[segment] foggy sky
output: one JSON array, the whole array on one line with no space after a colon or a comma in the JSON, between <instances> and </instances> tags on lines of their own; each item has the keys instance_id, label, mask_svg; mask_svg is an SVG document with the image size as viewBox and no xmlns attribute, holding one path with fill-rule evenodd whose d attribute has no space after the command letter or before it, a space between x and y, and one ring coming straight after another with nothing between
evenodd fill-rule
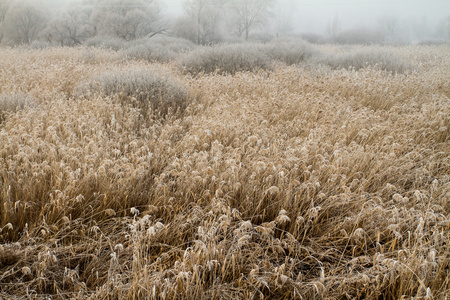
<instances>
[{"instance_id":1,"label":"foggy sky","mask_svg":"<svg viewBox=\"0 0 450 300\"><path fill-rule=\"evenodd\" d=\"M377 24L379 18L386 16L390 17L395 16L401 21L412 18L421 19L425 18L430 27L434 27L440 21L445 17L450 15L450 1L446 0L396 0L392 1L384 0L364 0L360 1L350 0L328 0L306 1L297 0L296 23L301 32L303 28L318 33L323 33L329 20L338 16L343 29L359 26L364 26L371 27Z\"/></svg>"},{"instance_id":2,"label":"foggy sky","mask_svg":"<svg viewBox=\"0 0 450 300\"><path fill-rule=\"evenodd\" d=\"M377 24L380 17L385 16L391 17L395 16L401 21L410 19L425 20L430 28L434 27L445 17L450 16L450 0L277 0L286 3L292 3L294 9L289 9L293 22L294 32L312 32L320 34L324 34L329 21L337 16L342 29L346 29L358 26L362 26L371 27ZM178 16L183 13L182 0L157 0L164 5L166 14L172 16ZM53 5L61 4L62 5L71 0L46 0Z\"/></svg>"}]
</instances>

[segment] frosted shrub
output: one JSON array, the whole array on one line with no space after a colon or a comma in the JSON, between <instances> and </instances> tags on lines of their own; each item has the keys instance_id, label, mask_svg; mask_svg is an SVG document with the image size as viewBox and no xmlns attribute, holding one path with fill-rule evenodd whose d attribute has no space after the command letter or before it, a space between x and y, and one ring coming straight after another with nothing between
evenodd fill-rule
<instances>
[{"instance_id":1,"label":"frosted shrub","mask_svg":"<svg viewBox=\"0 0 450 300\"><path fill-rule=\"evenodd\" d=\"M4 122L6 119L8 113L14 113L19 110L23 109L25 106L29 105L32 101L30 97L24 94L11 94L3 93L5 94L0 94L0 124Z\"/></svg>"},{"instance_id":2,"label":"frosted shrub","mask_svg":"<svg viewBox=\"0 0 450 300\"><path fill-rule=\"evenodd\" d=\"M417 42L418 45L429 46L437 46L446 45L450 45L450 40L441 39L435 38L427 38L429 39L424 39Z\"/></svg>"},{"instance_id":3,"label":"frosted shrub","mask_svg":"<svg viewBox=\"0 0 450 300\"><path fill-rule=\"evenodd\" d=\"M115 50L116 51L122 49L127 48L127 42L119 38L115 38L107 37L96 36L85 41L84 45L91 47L95 47L99 48Z\"/></svg>"},{"instance_id":4,"label":"frosted shrub","mask_svg":"<svg viewBox=\"0 0 450 300\"><path fill-rule=\"evenodd\" d=\"M55 46L51 43L46 41L38 40L36 40L32 42L30 46L29 44L29 48L34 49L44 49L49 48Z\"/></svg>"},{"instance_id":5,"label":"frosted shrub","mask_svg":"<svg viewBox=\"0 0 450 300\"><path fill-rule=\"evenodd\" d=\"M357 70L371 66L378 66L380 69L396 73L402 73L411 68L408 64L401 59L396 57L394 54L386 50L372 49L360 49L362 50L357 50L347 53L335 55L330 55L323 58L322 62L334 69L347 69L352 68Z\"/></svg>"},{"instance_id":6,"label":"frosted shrub","mask_svg":"<svg viewBox=\"0 0 450 300\"><path fill-rule=\"evenodd\" d=\"M267 45L267 50L268 56L272 59L282 62L288 65L298 64L302 62L310 59L316 55L318 55L320 52L310 44L300 39L287 39L283 40L276 40Z\"/></svg>"},{"instance_id":7,"label":"frosted shrub","mask_svg":"<svg viewBox=\"0 0 450 300\"><path fill-rule=\"evenodd\" d=\"M196 45L189 41L181 38L176 38L164 36L155 36L150 38L146 38L130 41L126 41L117 38L97 37L89 39L85 42L85 45L94 47L114 50L119 52L127 59L146 60L152 62L167 62L176 58L179 53L185 53L190 51L196 47Z\"/></svg>"},{"instance_id":8,"label":"frosted shrub","mask_svg":"<svg viewBox=\"0 0 450 300\"><path fill-rule=\"evenodd\" d=\"M348 44L359 45L363 44L366 45L380 44L384 42L385 37L381 32L377 30L372 30L365 27L360 28L345 30L341 32L335 36L329 38L328 42L338 44L343 44L350 45Z\"/></svg>"},{"instance_id":9,"label":"frosted shrub","mask_svg":"<svg viewBox=\"0 0 450 300\"><path fill-rule=\"evenodd\" d=\"M146 60L152 62L167 62L175 59L179 54L188 52L196 46L193 43L187 40L179 38L174 38L162 36L157 36L155 37L142 39L131 42L128 43L123 51L123 53L127 59Z\"/></svg>"},{"instance_id":10,"label":"frosted shrub","mask_svg":"<svg viewBox=\"0 0 450 300\"><path fill-rule=\"evenodd\" d=\"M146 38L130 41L126 41L118 38L102 37L94 37L85 41L84 45L91 47L94 47L118 51L122 50L123 55L127 58L132 59L138 59L161 62L166 62L175 58L178 53L184 53L188 52L196 47L196 45L186 39L163 36L155 36L150 38Z\"/></svg>"},{"instance_id":11,"label":"frosted shrub","mask_svg":"<svg viewBox=\"0 0 450 300\"><path fill-rule=\"evenodd\" d=\"M163 36L154 36L156 37L142 39L131 42L126 45L126 49L123 49L124 56L128 59L146 60L152 62L167 62L176 59L179 53L184 53L188 52L196 46L193 43L187 40L180 38L175 38Z\"/></svg>"},{"instance_id":12,"label":"frosted shrub","mask_svg":"<svg viewBox=\"0 0 450 300\"><path fill-rule=\"evenodd\" d=\"M129 104L141 110L142 115L146 116L152 112L156 112L163 116L167 114L170 108L173 112L185 110L191 97L185 88L170 80L148 72L144 70L136 70L127 72L112 72L106 73L94 78L90 81L81 84L78 88L80 95L99 94L107 96L112 96L117 95L122 103Z\"/></svg>"},{"instance_id":13,"label":"frosted shrub","mask_svg":"<svg viewBox=\"0 0 450 300\"><path fill-rule=\"evenodd\" d=\"M219 46L201 48L194 51L180 60L180 64L187 73L197 74L202 72L211 73L215 72L232 74L241 71L272 70L275 62L281 62L287 65L294 65L308 60L320 54L320 52L310 44L300 39L279 39L267 44L248 43L242 44L219 45Z\"/></svg>"},{"instance_id":14,"label":"frosted shrub","mask_svg":"<svg viewBox=\"0 0 450 300\"><path fill-rule=\"evenodd\" d=\"M147 44L141 44L133 46L128 49L124 50L125 56L130 59L145 60L152 62L168 62L176 57L176 53L170 50L159 44L145 43Z\"/></svg>"},{"instance_id":15,"label":"frosted shrub","mask_svg":"<svg viewBox=\"0 0 450 300\"><path fill-rule=\"evenodd\" d=\"M176 53L184 53L192 50L197 47L197 45L186 39L159 35L153 37L149 39L147 39L147 44L149 43L158 45Z\"/></svg>"},{"instance_id":16,"label":"frosted shrub","mask_svg":"<svg viewBox=\"0 0 450 300\"><path fill-rule=\"evenodd\" d=\"M263 45L253 44L236 44L234 45L222 45L211 47L205 47L195 50L180 60L180 64L185 72L193 74L217 72L221 74L234 74L241 71L272 70L272 62L265 52L265 48Z\"/></svg>"}]
</instances>

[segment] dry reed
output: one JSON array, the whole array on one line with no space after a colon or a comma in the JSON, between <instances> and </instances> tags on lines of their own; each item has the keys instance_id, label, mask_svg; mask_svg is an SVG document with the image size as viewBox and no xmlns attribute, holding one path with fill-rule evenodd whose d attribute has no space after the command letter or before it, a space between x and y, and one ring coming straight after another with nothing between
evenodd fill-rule
<instances>
[{"instance_id":1,"label":"dry reed","mask_svg":"<svg viewBox=\"0 0 450 300\"><path fill-rule=\"evenodd\" d=\"M5 50L0 53L0 93L27 93L39 106L10 113L0 125L0 298L120 299L291 299L397 299L402 298L445 299L450 290L449 272L450 246L450 111L448 71L450 67L449 46L389 49L420 66L417 72L399 75L372 68L357 70L317 70L298 67L281 67L271 72L239 72L233 75L183 75L171 64L162 65L120 60L114 52L91 48L88 60L84 49ZM79 98L76 90L80 83L115 69L132 72L158 72L190 90L198 100L189 103L182 116L168 113L163 123L157 119L143 124L139 108L116 101L115 95L97 94Z\"/></svg>"}]
</instances>

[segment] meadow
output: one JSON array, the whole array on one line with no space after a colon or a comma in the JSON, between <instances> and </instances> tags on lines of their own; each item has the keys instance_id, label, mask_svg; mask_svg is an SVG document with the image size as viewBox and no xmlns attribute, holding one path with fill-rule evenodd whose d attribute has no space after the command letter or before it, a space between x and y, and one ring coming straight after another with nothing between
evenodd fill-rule
<instances>
[{"instance_id":1,"label":"meadow","mask_svg":"<svg viewBox=\"0 0 450 300\"><path fill-rule=\"evenodd\" d=\"M283 44L227 45L213 47L173 46L147 47L133 45L124 50L89 47L32 49L1 48L0 58L0 299L219 299L448 299L450 284L450 46L317 46L285 40Z\"/></svg>"}]
</instances>

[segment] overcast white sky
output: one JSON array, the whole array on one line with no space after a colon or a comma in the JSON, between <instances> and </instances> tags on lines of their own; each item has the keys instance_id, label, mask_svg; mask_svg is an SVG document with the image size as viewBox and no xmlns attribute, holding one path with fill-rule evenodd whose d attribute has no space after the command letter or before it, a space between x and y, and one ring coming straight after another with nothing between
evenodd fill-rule
<instances>
[{"instance_id":1,"label":"overcast white sky","mask_svg":"<svg viewBox=\"0 0 450 300\"><path fill-rule=\"evenodd\" d=\"M309 28L312 31L321 31L329 19L337 15L344 29L350 27L362 25L370 26L374 25L381 16L395 16L402 20L413 18L426 18L430 26L434 26L446 16L450 16L450 0L364 0L360 1L350 0L325 0L307 1L297 0L298 7L297 16L297 24L301 27Z\"/></svg>"},{"instance_id":2,"label":"overcast white sky","mask_svg":"<svg viewBox=\"0 0 450 300\"><path fill-rule=\"evenodd\" d=\"M322 34L329 20L333 18L337 15L342 25L343 29L361 25L370 26L374 25L381 16L396 16L401 20L415 18L419 19L426 17L429 26L433 27L446 16L450 16L450 0L346 0L282 0L285 2L293 2L296 8L293 12L293 17L298 31L313 31ZM159 0L167 6L167 10L174 14L182 14L182 0Z\"/></svg>"},{"instance_id":3,"label":"overcast white sky","mask_svg":"<svg viewBox=\"0 0 450 300\"><path fill-rule=\"evenodd\" d=\"M338 16L343 29L360 25L370 26L374 25L381 16L396 16L400 20L415 18L420 19L425 17L429 26L433 27L446 16L450 16L450 0L344 0L277 0L285 3L292 2L296 8L291 10L293 19L295 19L296 31L303 32L310 31L323 34L329 20ZM183 11L182 4L183 0L157 0L166 6L166 12L172 15L180 15ZM63 3L71 0L46 0L55 3Z\"/></svg>"}]
</instances>

